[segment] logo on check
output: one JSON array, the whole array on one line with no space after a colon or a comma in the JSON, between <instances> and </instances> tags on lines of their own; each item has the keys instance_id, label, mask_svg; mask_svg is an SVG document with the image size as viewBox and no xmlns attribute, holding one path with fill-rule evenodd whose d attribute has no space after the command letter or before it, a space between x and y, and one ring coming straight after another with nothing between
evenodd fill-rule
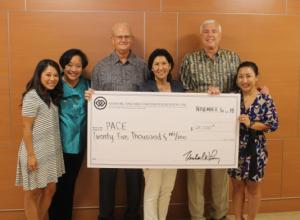
<instances>
[{"instance_id":1,"label":"logo on check","mask_svg":"<svg viewBox=\"0 0 300 220\"><path fill-rule=\"evenodd\" d=\"M94 105L96 109L97 108L99 110L104 110L102 109L106 108L107 105L107 101L104 97L100 96L101 97L97 97L94 101Z\"/></svg>"}]
</instances>

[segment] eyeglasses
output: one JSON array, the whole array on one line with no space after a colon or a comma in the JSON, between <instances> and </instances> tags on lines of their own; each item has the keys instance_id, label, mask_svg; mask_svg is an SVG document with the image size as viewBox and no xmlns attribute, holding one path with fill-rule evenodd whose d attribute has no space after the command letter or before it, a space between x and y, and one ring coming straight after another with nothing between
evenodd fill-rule
<instances>
[{"instance_id":1,"label":"eyeglasses","mask_svg":"<svg viewBox=\"0 0 300 220\"><path fill-rule=\"evenodd\" d=\"M120 41L121 40L125 39L123 40L127 41L131 39L131 36L129 35L116 35L113 37Z\"/></svg>"}]
</instances>

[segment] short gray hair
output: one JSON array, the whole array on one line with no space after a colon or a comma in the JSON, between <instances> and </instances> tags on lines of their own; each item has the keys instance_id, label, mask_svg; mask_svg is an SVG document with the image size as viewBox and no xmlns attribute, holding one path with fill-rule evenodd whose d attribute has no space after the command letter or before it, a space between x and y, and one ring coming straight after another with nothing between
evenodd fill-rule
<instances>
[{"instance_id":1,"label":"short gray hair","mask_svg":"<svg viewBox=\"0 0 300 220\"><path fill-rule=\"evenodd\" d=\"M222 30L221 26L216 20L212 19L209 19L205 20L201 23L200 28L200 33L202 33L203 27L208 24L216 24L218 26L219 32L222 32Z\"/></svg>"}]
</instances>

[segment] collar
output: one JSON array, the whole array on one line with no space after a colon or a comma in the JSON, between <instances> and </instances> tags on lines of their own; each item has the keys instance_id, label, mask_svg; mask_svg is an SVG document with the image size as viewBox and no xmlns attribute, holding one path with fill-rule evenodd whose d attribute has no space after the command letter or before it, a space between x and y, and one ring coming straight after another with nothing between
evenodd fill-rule
<instances>
[{"instance_id":1,"label":"collar","mask_svg":"<svg viewBox=\"0 0 300 220\"><path fill-rule=\"evenodd\" d=\"M216 58L220 57L223 52L223 50L219 48L216 54L215 53L215 58ZM201 55L208 59L211 59L209 56L208 57L204 49L201 49L200 52Z\"/></svg>"},{"instance_id":2,"label":"collar","mask_svg":"<svg viewBox=\"0 0 300 220\"><path fill-rule=\"evenodd\" d=\"M126 63L134 63L134 61L136 57L136 56L130 49L129 55L128 55ZM114 50L111 55L112 55L113 62L114 64L119 63L121 63L119 57L115 51L116 50Z\"/></svg>"},{"instance_id":3,"label":"collar","mask_svg":"<svg viewBox=\"0 0 300 220\"><path fill-rule=\"evenodd\" d=\"M63 85L63 97L67 97L75 95L80 95L78 94L82 92L81 90L84 89L85 91L84 85L86 85L82 82L84 82L83 76L80 76L78 84L74 87L69 86L65 81L62 81Z\"/></svg>"}]
</instances>

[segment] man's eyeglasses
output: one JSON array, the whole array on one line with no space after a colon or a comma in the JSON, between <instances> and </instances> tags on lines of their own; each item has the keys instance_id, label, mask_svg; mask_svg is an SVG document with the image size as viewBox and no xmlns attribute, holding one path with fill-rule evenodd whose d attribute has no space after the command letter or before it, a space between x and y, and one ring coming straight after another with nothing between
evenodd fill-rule
<instances>
[{"instance_id":1,"label":"man's eyeglasses","mask_svg":"<svg viewBox=\"0 0 300 220\"><path fill-rule=\"evenodd\" d=\"M131 36L129 35L115 35L114 38L116 38L118 40L123 40L123 38L126 42L127 41L131 39Z\"/></svg>"}]
</instances>

